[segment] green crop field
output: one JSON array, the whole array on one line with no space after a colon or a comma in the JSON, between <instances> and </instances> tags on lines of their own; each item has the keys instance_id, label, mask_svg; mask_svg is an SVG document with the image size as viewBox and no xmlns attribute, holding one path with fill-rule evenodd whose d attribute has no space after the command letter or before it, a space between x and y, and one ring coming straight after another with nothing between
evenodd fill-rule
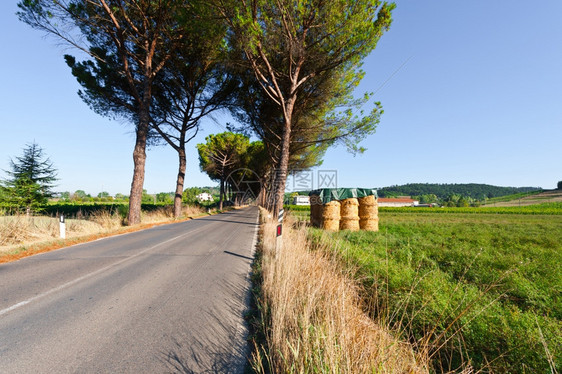
<instances>
[{"instance_id":1,"label":"green crop field","mask_svg":"<svg viewBox=\"0 0 562 374\"><path fill-rule=\"evenodd\" d=\"M412 207L402 207L398 208L390 207L385 207L379 208L379 212L398 213L416 213L449 214L457 214L461 213L470 214L508 214L512 215L516 214L525 215L542 215L546 214L551 215L562 215L562 203L558 202L553 203L546 203L534 205L506 207L452 207L434 208Z\"/></svg>"},{"instance_id":2,"label":"green crop field","mask_svg":"<svg viewBox=\"0 0 562 374\"><path fill-rule=\"evenodd\" d=\"M327 243L341 261L356 272L356 276L364 285L364 297L374 317L390 323L421 350L427 349L437 372L456 369L462 365L470 364L484 372L553 373L562 371L562 214L544 214L561 208L557 206L542 206L529 212L525 207L501 212L484 208L474 210L458 209L442 214L420 208L383 210L380 214L380 232L352 232L326 233L318 229L311 229L310 234L315 243ZM306 211L291 212L301 220L307 219Z\"/></svg>"}]
</instances>

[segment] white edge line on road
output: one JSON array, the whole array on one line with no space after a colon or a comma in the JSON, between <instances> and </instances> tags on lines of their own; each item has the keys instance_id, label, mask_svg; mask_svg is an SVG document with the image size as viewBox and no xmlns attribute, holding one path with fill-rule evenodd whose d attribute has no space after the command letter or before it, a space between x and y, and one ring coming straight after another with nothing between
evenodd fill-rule
<instances>
[{"instance_id":1,"label":"white edge line on road","mask_svg":"<svg viewBox=\"0 0 562 374\"><path fill-rule=\"evenodd\" d=\"M207 227L205 226L198 228L187 233L182 234L143 250L142 251L107 266L63 284L47 291L13 305L7 308L0 310L0 316L19 308L32 302L75 284L81 281L89 278L127 261L137 257L160 246L193 233Z\"/></svg>"},{"instance_id":2,"label":"white edge line on road","mask_svg":"<svg viewBox=\"0 0 562 374\"><path fill-rule=\"evenodd\" d=\"M57 252L76 247L86 245L100 241L116 238L123 236L134 234L150 230L154 228L169 225L179 224L193 221L194 219L189 220L177 222L166 223L162 225L157 225L135 231L120 233L112 235L106 236L92 240L66 246L60 248L56 250ZM29 258L34 258L51 253L52 251L46 251L48 252L43 252L31 255L20 259L20 261Z\"/></svg>"}]
</instances>

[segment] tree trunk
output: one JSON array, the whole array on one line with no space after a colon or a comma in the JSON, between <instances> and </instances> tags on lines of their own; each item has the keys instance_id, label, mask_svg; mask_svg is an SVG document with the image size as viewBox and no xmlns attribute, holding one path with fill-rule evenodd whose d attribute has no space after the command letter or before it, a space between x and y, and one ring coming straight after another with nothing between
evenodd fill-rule
<instances>
[{"instance_id":1,"label":"tree trunk","mask_svg":"<svg viewBox=\"0 0 562 374\"><path fill-rule=\"evenodd\" d=\"M267 193L266 186L263 184L261 184L260 189L260 191L257 199L256 200L257 205L265 208L266 206Z\"/></svg>"},{"instance_id":2,"label":"tree trunk","mask_svg":"<svg viewBox=\"0 0 562 374\"><path fill-rule=\"evenodd\" d=\"M149 123L148 109L139 111L140 116L136 133L136 141L133 154L134 170L129 200L128 225L135 225L141 223L141 206L145 172L146 152L146 146Z\"/></svg>"},{"instance_id":3,"label":"tree trunk","mask_svg":"<svg viewBox=\"0 0 562 374\"><path fill-rule=\"evenodd\" d=\"M283 209L284 197L289 161L289 152L291 129L291 113L288 109L289 114L286 116L283 131L281 145L281 151L280 160L277 172L275 175L275 200L273 206L273 214L276 218L280 210Z\"/></svg>"},{"instance_id":4,"label":"tree trunk","mask_svg":"<svg viewBox=\"0 0 562 374\"><path fill-rule=\"evenodd\" d=\"M221 176L220 185L220 189L219 206L219 210L221 210L223 209L223 205L224 187L224 181Z\"/></svg>"},{"instance_id":5,"label":"tree trunk","mask_svg":"<svg viewBox=\"0 0 562 374\"><path fill-rule=\"evenodd\" d=\"M181 216L182 205L183 189L185 177L186 167L186 157L185 146L178 149L179 165L174 202L174 217L177 218Z\"/></svg>"}]
</instances>

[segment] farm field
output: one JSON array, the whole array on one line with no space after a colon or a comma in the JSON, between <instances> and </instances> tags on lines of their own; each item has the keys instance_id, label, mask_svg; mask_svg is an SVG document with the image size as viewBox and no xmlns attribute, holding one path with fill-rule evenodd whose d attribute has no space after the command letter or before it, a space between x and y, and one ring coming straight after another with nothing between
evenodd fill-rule
<instances>
[{"instance_id":1,"label":"farm field","mask_svg":"<svg viewBox=\"0 0 562 374\"><path fill-rule=\"evenodd\" d=\"M538 193L537 192L531 193L523 193L515 195L511 195L498 198L492 198L482 207L511 207L526 206L547 203L562 203L562 190L552 190L550 191L545 191Z\"/></svg>"},{"instance_id":2,"label":"farm field","mask_svg":"<svg viewBox=\"0 0 562 374\"><path fill-rule=\"evenodd\" d=\"M417 208L414 212L401 210L380 212L380 232L349 232L327 233L317 229L310 229L309 234L315 243L324 243L348 269L353 269L355 276L363 285L363 296L374 319L386 321L422 352L426 352L432 360L432 365L437 372L453 370L469 365L484 372L559 372L562 368L562 253L562 216L558 214L542 214L490 213L485 207L467 214L462 207L458 213L437 214ZM291 211L300 220L306 220L308 211Z\"/></svg>"}]
</instances>

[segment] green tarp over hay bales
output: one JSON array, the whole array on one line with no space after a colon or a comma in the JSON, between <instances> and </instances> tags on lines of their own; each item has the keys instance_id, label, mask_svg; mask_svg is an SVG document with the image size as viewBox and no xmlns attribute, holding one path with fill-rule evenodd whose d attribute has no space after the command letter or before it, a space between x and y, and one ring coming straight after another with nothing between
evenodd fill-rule
<instances>
[{"instance_id":1,"label":"green tarp over hay bales","mask_svg":"<svg viewBox=\"0 0 562 374\"><path fill-rule=\"evenodd\" d=\"M322 205L334 200L342 200L350 198L358 198L365 197L373 195L378 198L377 192L375 189L359 188L325 188L312 191L309 194L309 196L318 195ZM315 204L314 203L311 198L311 204Z\"/></svg>"}]
</instances>

